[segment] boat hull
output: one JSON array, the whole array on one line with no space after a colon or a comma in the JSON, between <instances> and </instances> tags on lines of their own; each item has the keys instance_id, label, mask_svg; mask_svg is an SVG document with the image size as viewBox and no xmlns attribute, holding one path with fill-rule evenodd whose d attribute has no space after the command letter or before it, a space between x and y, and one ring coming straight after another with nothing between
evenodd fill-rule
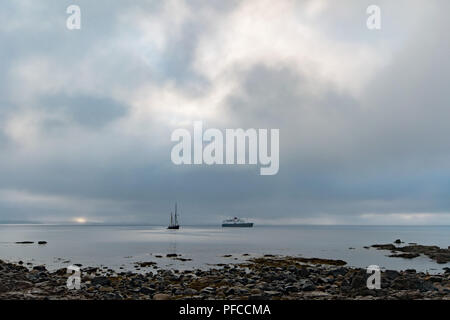
<instances>
[{"instance_id":1,"label":"boat hull","mask_svg":"<svg viewBox=\"0 0 450 320\"><path fill-rule=\"evenodd\" d=\"M167 228L167 229L176 230L177 230L181 227L177 226L170 226L168 227Z\"/></svg>"},{"instance_id":2,"label":"boat hull","mask_svg":"<svg viewBox=\"0 0 450 320\"><path fill-rule=\"evenodd\" d=\"M249 228L253 227L253 223L224 223L223 222L222 227L226 227L243 228Z\"/></svg>"}]
</instances>

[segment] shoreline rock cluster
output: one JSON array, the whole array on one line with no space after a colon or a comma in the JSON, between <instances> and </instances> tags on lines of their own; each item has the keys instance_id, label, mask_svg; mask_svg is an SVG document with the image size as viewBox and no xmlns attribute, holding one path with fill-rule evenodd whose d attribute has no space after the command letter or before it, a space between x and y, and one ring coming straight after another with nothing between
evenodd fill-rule
<instances>
[{"instance_id":1,"label":"shoreline rock cluster","mask_svg":"<svg viewBox=\"0 0 450 320\"><path fill-rule=\"evenodd\" d=\"M33 241L17 241L19 242L15 242L15 244L21 244L23 245L32 244L36 243ZM38 243L37 241L38 245L43 245L47 244L47 241L38 241Z\"/></svg>"},{"instance_id":2,"label":"shoreline rock cluster","mask_svg":"<svg viewBox=\"0 0 450 320\"><path fill-rule=\"evenodd\" d=\"M401 258L412 259L418 257L423 254L427 256L434 261L439 264L444 264L450 262L450 245L447 249L436 246L419 245L414 243L403 246L397 246L404 243L399 239L393 242L398 245L390 244L376 244L371 246L379 250L388 250L392 253L388 257L397 257Z\"/></svg>"},{"instance_id":3,"label":"shoreline rock cluster","mask_svg":"<svg viewBox=\"0 0 450 320\"><path fill-rule=\"evenodd\" d=\"M369 276L366 269L346 267L344 261L313 258L285 257L268 255L260 258L253 258L242 264L226 264L219 268L212 268L208 270L164 270L160 269L155 272L142 273L124 272L117 273L112 270L107 270L91 267L82 268L80 290L69 290L66 284L69 276L65 268L52 272L48 271L45 266L35 266L31 269L24 266L0 261L0 299L29 300L41 299L64 300L78 299L87 300L116 300L131 299L135 300L148 299L160 300L175 299L225 299L232 300L243 299L256 300L279 299L325 299L329 300L342 299L450 299L450 268L443 274L431 275L413 270L399 271L387 270L381 273L381 290L368 289L366 283ZM142 262L140 266L151 268L155 264Z\"/></svg>"}]
</instances>

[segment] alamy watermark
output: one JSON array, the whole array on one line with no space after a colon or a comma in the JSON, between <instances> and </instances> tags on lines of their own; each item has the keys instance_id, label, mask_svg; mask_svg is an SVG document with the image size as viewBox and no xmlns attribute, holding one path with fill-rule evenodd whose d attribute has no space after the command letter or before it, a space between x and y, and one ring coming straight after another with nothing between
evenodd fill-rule
<instances>
[{"instance_id":1,"label":"alamy watermark","mask_svg":"<svg viewBox=\"0 0 450 320\"><path fill-rule=\"evenodd\" d=\"M381 9L379 6L375 5L369 5L371 6L367 7L366 12L369 16L366 21L366 25L369 30L380 30L381 28Z\"/></svg>"},{"instance_id":2,"label":"alamy watermark","mask_svg":"<svg viewBox=\"0 0 450 320\"><path fill-rule=\"evenodd\" d=\"M178 129L174 130L171 136L171 140L178 143L172 148L171 155L172 162L176 165L198 165L202 164L211 165L243 165L247 164L252 165L260 164L260 175L276 175L279 170L279 129L246 129L226 129L224 134L220 129L209 128L203 132L203 123L200 121L195 121L193 127L193 137L188 129Z\"/></svg>"},{"instance_id":3,"label":"alamy watermark","mask_svg":"<svg viewBox=\"0 0 450 320\"><path fill-rule=\"evenodd\" d=\"M66 285L69 290L80 290L81 286L81 274L80 267L72 265L67 268L67 273L71 275L68 277Z\"/></svg>"},{"instance_id":4,"label":"alamy watermark","mask_svg":"<svg viewBox=\"0 0 450 320\"><path fill-rule=\"evenodd\" d=\"M381 289L381 274L380 267L376 265L371 265L367 267L367 273L371 275L368 277L367 282L366 284L368 289L377 289L377 290Z\"/></svg>"},{"instance_id":5,"label":"alamy watermark","mask_svg":"<svg viewBox=\"0 0 450 320\"><path fill-rule=\"evenodd\" d=\"M67 29L72 30L80 30L81 28L81 10L79 6L77 5L71 5L67 8L66 13L70 15L67 19L66 21L66 25Z\"/></svg>"}]
</instances>

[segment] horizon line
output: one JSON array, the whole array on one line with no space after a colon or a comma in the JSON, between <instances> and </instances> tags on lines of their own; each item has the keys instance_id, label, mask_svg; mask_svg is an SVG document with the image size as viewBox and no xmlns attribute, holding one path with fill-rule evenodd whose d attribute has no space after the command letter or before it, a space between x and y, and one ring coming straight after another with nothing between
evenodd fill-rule
<instances>
[{"instance_id":1,"label":"horizon line","mask_svg":"<svg viewBox=\"0 0 450 320\"><path fill-rule=\"evenodd\" d=\"M54 223L32 222L0 222L1 226L58 226L145 226L162 227L166 227L166 224L138 223L74 223L66 222ZM379 226L390 227L416 227L420 226L427 227L449 227L450 224L310 224L306 223L302 224L280 224L260 223L258 224L254 224L254 226L276 226L280 227L303 226L344 226L375 227ZM188 224L180 225L185 227L208 226L221 226L221 224L205 223L201 223L197 224Z\"/></svg>"}]
</instances>

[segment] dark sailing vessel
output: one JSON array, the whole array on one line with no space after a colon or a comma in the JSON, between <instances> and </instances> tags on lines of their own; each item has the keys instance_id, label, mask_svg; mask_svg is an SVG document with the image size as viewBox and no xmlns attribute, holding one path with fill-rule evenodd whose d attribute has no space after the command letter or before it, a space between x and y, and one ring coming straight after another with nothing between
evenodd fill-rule
<instances>
[{"instance_id":1,"label":"dark sailing vessel","mask_svg":"<svg viewBox=\"0 0 450 320\"><path fill-rule=\"evenodd\" d=\"M167 229L179 229L180 227L178 222L177 205L176 203L175 205L175 216L171 211L170 223Z\"/></svg>"}]
</instances>

